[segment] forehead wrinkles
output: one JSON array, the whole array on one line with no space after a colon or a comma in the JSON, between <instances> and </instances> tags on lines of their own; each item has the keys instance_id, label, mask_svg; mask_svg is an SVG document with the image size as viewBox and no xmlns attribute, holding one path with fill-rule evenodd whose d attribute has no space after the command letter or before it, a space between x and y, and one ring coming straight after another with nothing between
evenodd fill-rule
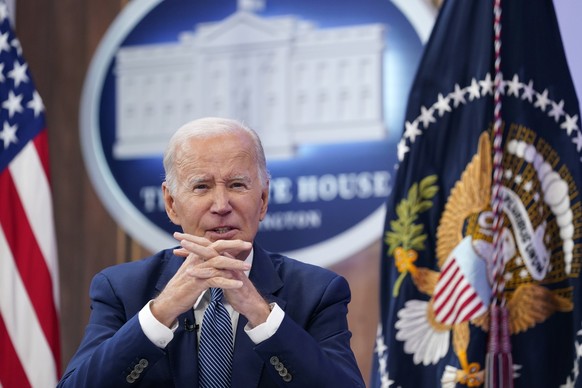
<instances>
[{"instance_id":1,"label":"forehead wrinkles","mask_svg":"<svg viewBox=\"0 0 582 388\"><path fill-rule=\"evenodd\" d=\"M214 149L209 149L208 151L198 152L188 145L182 145L176 155L175 164L177 171L177 175L181 177L183 182L192 182L211 179L223 179L227 180L236 179L242 179L254 181L258 175L258 165L254 153L244 148L239 149L229 155L225 155L221 150L219 145Z\"/></svg>"}]
</instances>

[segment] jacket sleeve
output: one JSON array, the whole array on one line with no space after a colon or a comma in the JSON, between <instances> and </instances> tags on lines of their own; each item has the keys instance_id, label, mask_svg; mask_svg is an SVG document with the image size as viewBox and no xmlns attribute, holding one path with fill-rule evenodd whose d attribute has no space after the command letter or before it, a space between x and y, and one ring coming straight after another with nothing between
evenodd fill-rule
<instances>
[{"instance_id":1,"label":"jacket sleeve","mask_svg":"<svg viewBox=\"0 0 582 388\"><path fill-rule=\"evenodd\" d=\"M57 387L119 387L130 386L151 368L166 352L157 347L145 336L135 313L130 317L126 317L126 308L116 295L114 290L108 278L103 273L95 275L90 288L91 306L92 312L82 341L78 350L71 360L60 382Z\"/></svg>"},{"instance_id":2,"label":"jacket sleeve","mask_svg":"<svg viewBox=\"0 0 582 388\"><path fill-rule=\"evenodd\" d=\"M351 333L348 329L347 316L347 306L350 300L350 290L347 282L343 277L335 276L329 283L320 298L314 305L303 326L294 321L291 314L286 313L285 317L276 333L270 338L257 345L255 350L265 362L267 373L282 387L365 387L364 383L356 361L350 346ZM300 308L311 308L310 305L303 304L299 301Z\"/></svg>"}]
</instances>

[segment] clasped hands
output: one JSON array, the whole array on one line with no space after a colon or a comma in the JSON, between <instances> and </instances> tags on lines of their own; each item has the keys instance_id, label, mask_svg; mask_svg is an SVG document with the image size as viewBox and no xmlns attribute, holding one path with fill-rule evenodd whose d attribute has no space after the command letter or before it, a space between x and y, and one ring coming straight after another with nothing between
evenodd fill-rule
<instances>
[{"instance_id":1,"label":"clasped hands","mask_svg":"<svg viewBox=\"0 0 582 388\"><path fill-rule=\"evenodd\" d=\"M202 293L209 288L214 287L222 288L227 301L233 308L248 319L250 326L254 327L266 321L270 311L269 305L259 293L244 272L250 270L250 265L243 261L248 255L252 248L252 243L240 240L219 240L212 242L205 238L183 233L175 232L174 237L180 242L181 248L173 250L175 255L185 257L184 262L160 294L151 305L152 314L164 325L171 327L179 315L191 308Z\"/></svg>"}]
</instances>

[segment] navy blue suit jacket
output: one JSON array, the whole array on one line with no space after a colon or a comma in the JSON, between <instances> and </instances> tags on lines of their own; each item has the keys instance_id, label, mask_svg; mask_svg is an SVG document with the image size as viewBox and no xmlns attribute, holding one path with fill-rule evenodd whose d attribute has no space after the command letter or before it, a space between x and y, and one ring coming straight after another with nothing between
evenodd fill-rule
<instances>
[{"instance_id":1,"label":"navy blue suit jacket","mask_svg":"<svg viewBox=\"0 0 582 388\"><path fill-rule=\"evenodd\" d=\"M240 316L236 333L233 366L232 387L250 388L257 387L365 387L350 345L351 334L348 328L346 314L350 296L349 286L344 278L325 269L300 262L281 255L270 253L255 245L253 263L249 278L267 301L277 303L285 312L285 317L278 331L269 339L257 345L253 343L243 329L247 322L244 316ZM170 248L138 262L125 263L105 269L94 277L90 290L92 313L79 349L70 362L58 387L198 387L197 333L182 323L195 321L192 308L179 317L179 325L172 340L165 349L158 348L144 335L136 315L147 302L158 295L183 262L183 258L175 256ZM286 383L275 368L279 362L292 378ZM135 381L128 377L136 368Z\"/></svg>"}]
</instances>

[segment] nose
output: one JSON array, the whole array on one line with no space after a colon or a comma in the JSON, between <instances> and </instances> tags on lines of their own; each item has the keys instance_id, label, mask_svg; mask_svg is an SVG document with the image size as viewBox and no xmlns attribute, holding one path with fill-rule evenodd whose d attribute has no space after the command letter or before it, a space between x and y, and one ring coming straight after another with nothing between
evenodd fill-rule
<instances>
[{"instance_id":1,"label":"nose","mask_svg":"<svg viewBox=\"0 0 582 388\"><path fill-rule=\"evenodd\" d=\"M230 201L230 197L228 191L222 186L217 186L213 192L212 205L210 210L213 213L221 215L225 215L231 212L232 208Z\"/></svg>"}]
</instances>

